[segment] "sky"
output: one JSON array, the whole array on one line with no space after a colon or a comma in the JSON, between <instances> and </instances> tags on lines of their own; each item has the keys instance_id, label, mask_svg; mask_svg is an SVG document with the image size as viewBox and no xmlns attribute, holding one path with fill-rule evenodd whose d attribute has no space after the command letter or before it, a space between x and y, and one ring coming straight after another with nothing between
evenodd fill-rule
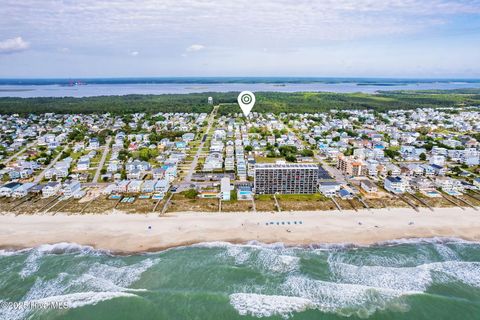
<instances>
[{"instance_id":1,"label":"sky","mask_svg":"<svg viewBox=\"0 0 480 320\"><path fill-rule=\"evenodd\" d=\"M41 0L0 0L0 78L39 78L216 76L302 76L325 77L466 78L480 78L480 0L284 0Z\"/></svg>"}]
</instances>

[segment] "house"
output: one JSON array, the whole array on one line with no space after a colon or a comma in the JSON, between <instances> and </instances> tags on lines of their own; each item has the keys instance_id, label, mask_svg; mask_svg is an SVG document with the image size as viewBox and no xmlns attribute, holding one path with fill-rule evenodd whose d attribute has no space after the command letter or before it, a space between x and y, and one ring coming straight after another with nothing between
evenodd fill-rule
<instances>
[{"instance_id":1,"label":"house","mask_svg":"<svg viewBox=\"0 0 480 320\"><path fill-rule=\"evenodd\" d=\"M393 176L397 176L401 174L401 170L397 165L390 163L386 165L387 174L388 173L389 173Z\"/></svg>"},{"instance_id":2,"label":"house","mask_svg":"<svg viewBox=\"0 0 480 320\"><path fill-rule=\"evenodd\" d=\"M421 177L417 177L413 178L409 181L410 185L410 186L413 190L424 191L430 190L434 189L433 184L430 179L423 177L419 176Z\"/></svg>"},{"instance_id":3,"label":"house","mask_svg":"<svg viewBox=\"0 0 480 320\"><path fill-rule=\"evenodd\" d=\"M444 167L439 165L433 164L429 166L433 169L435 175L442 176L446 174L447 169Z\"/></svg>"},{"instance_id":4,"label":"house","mask_svg":"<svg viewBox=\"0 0 480 320\"><path fill-rule=\"evenodd\" d=\"M0 188L0 196L3 196L10 197L14 191L22 185L21 183L15 182L10 182L1 187Z\"/></svg>"},{"instance_id":5,"label":"house","mask_svg":"<svg viewBox=\"0 0 480 320\"><path fill-rule=\"evenodd\" d=\"M27 182L14 190L12 194L12 197L19 198L23 197L27 195L30 189L36 185L36 183L31 182Z\"/></svg>"},{"instance_id":6,"label":"house","mask_svg":"<svg viewBox=\"0 0 480 320\"><path fill-rule=\"evenodd\" d=\"M165 165L161 167L163 169L165 173L165 177L171 181L173 181L177 176L177 166L175 165Z\"/></svg>"},{"instance_id":7,"label":"house","mask_svg":"<svg viewBox=\"0 0 480 320\"><path fill-rule=\"evenodd\" d=\"M123 180L119 182L118 183L114 191L120 193L122 193L127 192L128 188L128 186L130 182L129 180Z\"/></svg>"},{"instance_id":8,"label":"house","mask_svg":"<svg viewBox=\"0 0 480 320\"><path fill-rule=\"evenodd\" d=\"M137 169L143 171L147 171L151 169L151 168L150 164L146 161L135 160L131 162L126 164L126 169L127 171L131 171Z\"/></svg>"},{"instance_id":9,"label":"house","mask_svg":"<svg viewBox=\"0 0 480 320\"><path fill-rule=\"evenodd\" d=\"M165 170L161 168L155 168L152 170L153 178L157 180L162 179L164 178L165 174Z\"/></svg>"},{"instance_id":10,"label":"house","mask_svg":"<svg viewBox=\"0 0 480 320\"><path fill-rule=\"evenodd\" d=\"M349 191L345 189L341 189L340 191L339 189L339 194L340 198L345 200L348 199L353 199L353 194L349 192Z\"/></svg>"},{"instance_id":11,"label":"house","mask_svg":"<svg viewBox=\"0 0 480 320\"><path fill-rule=\"evenodd\" d=\"M81 186L80 182L76 180L71 180L73 181L65 182L62 189L62 194L65 196L63 197L69 198L73 196L73 195L81 190Z\"/></svg>"},{"instance_id":12,"label":"house","mask_svg":"<svg viewBox=\"0 0 480 320\"><path fill-rule=\"evenodd\" d=\"M37 195L41 193L44 186L43 184L38 184L30 188L28 192L31 194Z\"/></svg>"},{"instance_id":13,"label":"house","mask_svg":"<svg viewBox=\"0 0 480 320\"><path fill-rule=\"evenodd\" d=\"M447 177L439 176L435 178L435 186L448 193L451 192L458 192L463 190L463 186L459 180L454 179Z\"/></svg>"},{"instance_id":14,"label":"house","mask_svg":"<svg viewBox=\"0 0 480 320\"><path fill-rule=\"evenodd\" d=\"M130 193L136 193L140 192L143 181L139 180L131 180L129 184L128 185L127 191Z\"/></svg>"},{"instance_id":15,"label":"house","mask_svg":"<svg viewBox=\"0 0 480 320\"><path fill-rule=\"evenodd\" d=\"M77 165L77 170L80 171L84 171L89 170L90 164L90 160L91 159L82 157L78 162Z\"/></svg>"},{"instance_id":16,"label":"house","mask_svg":"<svg viewBox=\"0 0 480 320\"><path fill-rule=\"evenodd\" d=\"M165 193L168 191L169 187L169 181L166 179L161 179L157 181L154 187L154 189L156 192L160 192Z\"/></svg>"},{"instance_id":17,"label":"house","mask_svg":"<svg viewBox=\"0 0 480 320\"><path fill-rule=\"evenodd\" d=\"M232 189L230 183L230 178L228 177L223 177L221 180L220 188L221 192L220 198L225 201L229 201L231 197L230 198L230 193Z\"/></svg>"},{"instance_id":18,"label":"house","mask_svg":"<svg viewBox=\"0 0 480 320\"><path fill-rule=\"evenodd\" d=\"M127 174L127 179L132 180L139 180L143 177L144 173L142 170L136 168L132 170L130 170Z\"/></svg>"},{"instance_id":19,"label":"house","mask_svg":"<svg viewBox=\"0 0 480 320\"><path fill-rule=\"evenodd\" d=\"M150 193L154 192L155 188L156 181L154 180L145 180L141 187L141 192L146 193Z\"/></svg>"},{"instance_id":20,"label":"house","mask_svg":"<svg viewBox=\"0 0 480 320\"><path fill-rule=\"evenodd\" d=\"M335 196L338 191L340 191L341 185L340 183L334 182L320 182L319 185L319 191L324 195L328 197L330 197Z\"/></svg>"},{"instance_id":21,"label":"house","mask_svg":"<svg viewBox=\"0 0 480 320\"><path fill-rule=\"evenodd\" d=\"M118 170L118 162L116 161L110 161L107 167L107 172L112 173L116 173Z\"/></svg>"},{"instance_id":22,"label":"house","mask_svg":"<svg viewBox=\"0 0 480 320\"><path fill-rule=\"evenodd\" d=\"M376 184L369 180L368 180L364 179L366 180L361 180L360 185L360 187L368 193L378 192L378 188Z\"/></svg>"},{"instance_id":23,"label":"house","mask_svg":"<svg viewBox=\"0 0 480 320\"><path fill-rule=\"evenodd\" d=\"M480 189L480 178L475 178L473 181L473 185L477 187L477 189Z\"/></svg>"},{"instance_id":24,"label":"house","mask_svg":"<svg viewBox=\"0 0 480 320\"><path fill-rule=\"evenodd\" d=\"M387 176L384 181L384 187L386 190L397 194L406 192L407 184L406 180L401 177L397 176Z\"/></svg>"},{"instance_id":25,"label":"house","mask_svg":"<svg viewBox=\"0 0 480 320\"><path fill-rule=\"evenodd\" d=\"M50 197L57 194L60 191L61 185L59 182L48 182L42 189L42 194L44 198Z\"/></svg>"}]
</instances>

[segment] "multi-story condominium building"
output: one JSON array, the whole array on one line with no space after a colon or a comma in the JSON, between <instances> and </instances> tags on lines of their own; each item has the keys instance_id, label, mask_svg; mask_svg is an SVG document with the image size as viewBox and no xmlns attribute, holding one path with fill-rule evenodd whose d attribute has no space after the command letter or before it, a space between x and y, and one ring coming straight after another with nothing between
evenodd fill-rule
<instances>
[{"instance_id":1,"label":"multi-story condominium building","mask_svg":"<svg viewBox=\"0 0 480 320\"><path fill-rule=\"evenodd\" d=\"M282 194L311 194L317 192L319 169L318 165L312 164L295 164L278 163L274 164L256 164L254 181L255 193L260 194L273 194L277 193Z\"/></svg>"},{"instance_id":2,"label":"multi-story condominium building","mask_svg":"<svg viewBox=\"0 0 480 320\"><path fill-rule=\"evenodd\" d=\"M365 163L360 159L357 159L353 157L338 156L337 168L340 170L345 174L349 175L350 176L364 176L367 171L367 167Z\"/></svg>"}]
</instances>

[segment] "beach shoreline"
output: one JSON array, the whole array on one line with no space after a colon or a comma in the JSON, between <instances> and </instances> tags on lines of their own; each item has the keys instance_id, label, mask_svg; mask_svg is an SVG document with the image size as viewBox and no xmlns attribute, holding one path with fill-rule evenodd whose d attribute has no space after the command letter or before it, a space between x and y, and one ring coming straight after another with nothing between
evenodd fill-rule
<instances>
[{"instance_id":1,"label":"beach shoreline","mask_svg":"<svg viewBox=\"0 0 480 320\"><path fill-rule=\"evenodd\" d=\"M458 238L471 241L480 241L480 212L467 208L435 208L434 213L425 208L418 212L404 208L381 209L350 211L312 211L272 213L268 212L256 213L249 212L211 213L178 212L163 216L153 215L128 214L119 212L91 215L70 215L59 213L54 216L44 215L15 215L6 213L0 216L0 248L7 250L15 250L59 243L74 243L108 251L118 254L129 254L158 251L170 248L209 242L225 242L241 244L256 241L263 243L282 243L287 246L306 246L314 244L343 244L368 245L401 239L441 237L446 238Z\"/></svg>"}]
</instances>

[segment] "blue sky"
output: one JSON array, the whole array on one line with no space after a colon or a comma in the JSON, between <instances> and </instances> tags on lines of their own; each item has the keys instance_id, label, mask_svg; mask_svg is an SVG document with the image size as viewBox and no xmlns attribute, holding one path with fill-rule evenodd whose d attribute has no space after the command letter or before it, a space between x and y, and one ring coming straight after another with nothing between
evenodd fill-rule
<instances>
[{"instance_id":1,"label":"blue sky","mask_svg":"<svg viewBox=\"0 0 480 320\"><path fill-rule=\"evenodd\" d=\"M170 76L315 76L362 77L451 77L480 78L480 1L420 0L332 0L317 1L297 0L115 0L41 0L0 0L0 77L67 77Z\"/></svg>"}]
</instances>

